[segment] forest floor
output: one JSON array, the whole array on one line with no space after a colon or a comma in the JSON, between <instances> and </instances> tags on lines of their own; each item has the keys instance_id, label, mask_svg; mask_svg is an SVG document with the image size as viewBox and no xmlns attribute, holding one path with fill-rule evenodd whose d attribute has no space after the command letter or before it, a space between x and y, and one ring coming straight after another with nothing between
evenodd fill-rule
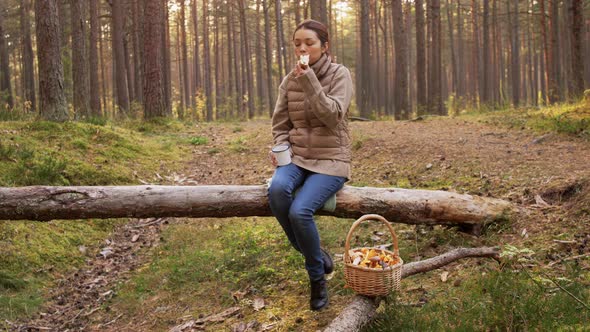
<instances>
[{"instance_id":1,"label":"forest floor","mask_svg":"<svg viewBox=\"0 0 590 332\"><path fill-rule=\"evenodd\" d=\"M330 283L331 302L328 309L316 314L308 309L308 287L301 258L291 250L273 218L186 219L182 218L135 220L119 227L83 267L66 276L46 293L48 300L34 318L26 322L10 322L9 328L25 330L80 330L125 331L166 330L176 327L176 331L204 330L259 331L313 331L326 327L350 301L354 293L343 287L342 264L343 240L353 220L319 217L317 221L322 241L336 256L336 271ZM350 122L353 138L353 178L347 185L360 186L416 188L453 191L510 200L520 209L503 224L491 225L478 237L462 233L453 228L423 227L396 224L396 230L401 236L400 250L406 262L437 255L459 246L513 246L522 252L530 248L527 266L552 276L564 274L570 257L579 256L577 280L590 287L590 141L578 136L532 130L525 125L499 123L498 118L482 116L430 117L423 120L395 122L390 121ZM196 124L185 133L194 140L183 171L141 180L148 183L188 185L229 184L243 185L262 184L274 173L267 156L271 140L268 119L239 123ZM496 263L486 260L466 260L444 267L448 277L442 282L439 270L404 280L401 298L409 303L445 301L442 295L469 296L469 280L498 268Z\"/></svg>"}]
</instances>

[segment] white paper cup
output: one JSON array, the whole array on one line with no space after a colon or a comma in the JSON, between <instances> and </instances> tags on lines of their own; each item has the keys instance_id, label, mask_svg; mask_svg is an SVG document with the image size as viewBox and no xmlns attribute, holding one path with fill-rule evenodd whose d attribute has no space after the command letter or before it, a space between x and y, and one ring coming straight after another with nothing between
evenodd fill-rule
<instances>
[{"instance_id":1,"label":"white paper cup","mask_svg":"<svg viewBox=\"0 0 590 332\"><path fill-rule=\"evenodd\" d=\"M272 152L273 152L278 164L278 166L283 166L287 165L291 163L290 146L288 145L277 145L272 148Z\"/></svg>"}]
</instances>

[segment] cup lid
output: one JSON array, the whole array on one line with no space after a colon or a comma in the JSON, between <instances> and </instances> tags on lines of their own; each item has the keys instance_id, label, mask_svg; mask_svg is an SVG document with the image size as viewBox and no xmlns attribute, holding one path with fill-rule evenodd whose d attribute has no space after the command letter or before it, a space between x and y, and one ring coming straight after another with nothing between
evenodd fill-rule
<instances>
[{"instance_id":1,"label":"cup lid","mask_svg":"<svg viewBox=\"0 0 590 332\"><path fill-rule=\"evenodd\" d=\"M281 145L277 145L272 148L272 152L278 153L281 152L288 150L290 146L288 145L283 144Z\"/></svg>"}]
</instances>

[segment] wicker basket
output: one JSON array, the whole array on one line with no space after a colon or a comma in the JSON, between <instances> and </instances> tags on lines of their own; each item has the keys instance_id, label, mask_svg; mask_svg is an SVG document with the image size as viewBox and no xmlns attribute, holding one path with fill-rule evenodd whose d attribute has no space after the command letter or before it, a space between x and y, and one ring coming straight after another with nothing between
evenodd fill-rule
<instances>
[{"instance_id":1,"label":"wicker basket","mask_svg":"<svg viewBox=\"0 0 590 332\"><path fill-rule=\"evenodd\" d=\"M387 220L380 215L370 214L360 217L352 226L348 233L345 244L344 263L345 263L344 272L347 286L351 288L358 294L369 296L386 296L393 290L400 290L401 270L403 262L399 256L398 240L394 230ZM360 223L369 220L375 220L383 222L388 228L392 236L393 240L394 251L375 248L370 248L379 252L383 252L399 259L397 264L381 269L375 269L354 265L349 253L350 249L350 242L353 232Z\"/></svg>"}]
</instances>

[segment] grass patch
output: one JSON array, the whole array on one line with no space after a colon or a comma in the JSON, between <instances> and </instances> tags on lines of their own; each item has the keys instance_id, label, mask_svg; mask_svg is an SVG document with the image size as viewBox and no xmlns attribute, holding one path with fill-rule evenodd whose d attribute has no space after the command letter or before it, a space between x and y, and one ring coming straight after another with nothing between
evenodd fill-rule
<instances>
[{"instance_id":1,"label":"grass patch","mask_svg":"<svg viewBox=\"0 0 590 332\"><path fill-rule=\"evenodd\" d=\"M204 145L208 143L208 139L205 137L199 136L195 136L197 137L191 137L190 139L190 143L193 145Z\"/></svg>"},{"instance_id":2,"label":"grass patch","mask_svg":"<svg viewBox=\"0 0 590 332\"><path fill-rule=\"evenodd\" d=\"M183 135L177 122L169 121L151 122L145 125L149 130L141 131L141 124L137 122L123 122L123 126L118 126L98 121L57 123L45 121L22 121L0 122L1 139L0 144L0 186L57 185L110 185L139 184L138 179L151 179L156 171L162 173L162 168L173 171L179 167L190 144ZM57 221L45 223L28 221L0 221L0 321L7 319L12 321L34 313L43 302L43 289L52 285L55 279L83 264L86 258L78 248L84 245L89 253L101 246L102 242L115 227L127 220L91 220Z\"/></svg>"},{"instance_id":3,"label":"grass patch","mask_svg":"<svg viewBox=\"0 0 590 332\"><path fill-rule=\"evenodd\" d=\"M570 104L558 104L540 108L503 109L496 111L470 111L463 115L464 118L473 119L490 124L503 126L516 129L530 129L539 132L554 132L581 137L590 141L590 108L586 102L580 101L581 102Z\"/></svg>"},{"instance_id":4,"label":"grass patch","mask_svg":"<svg viewBox=\"0 0 590 332\"><path fill-rule=\"evenodd\" d=\"M427 331L444 330L477 331L485 330L494 331L537 330L541 331L576 330L584 327L590 319L590 311L554 285L544 285L531 279L528 273L505 268L499 271L492 271L471 280L460 288L448 288L426 293L428 301L423 307L415 307L394 299L366 331ZM590 299L590 292L584 284L578 281L559 281L560 285L587 304Z\"/></svg>"},{"instance_id":5,"label":"grass patch","mask_svg":"<svg viewBox=\"0 0 590 332\"><path fill-rule=\"evenodd\" d=\"M42 288L51 285L53 281L67 271L81 265L87 257L79 250L79 246L85 246L89 252L98 247L116 225L121 224L124 220L92 220L72 220L43 223L28 221L0 221L0 318L12 320L34 313L43 301Z\"/></svg>"}]
</instances>

